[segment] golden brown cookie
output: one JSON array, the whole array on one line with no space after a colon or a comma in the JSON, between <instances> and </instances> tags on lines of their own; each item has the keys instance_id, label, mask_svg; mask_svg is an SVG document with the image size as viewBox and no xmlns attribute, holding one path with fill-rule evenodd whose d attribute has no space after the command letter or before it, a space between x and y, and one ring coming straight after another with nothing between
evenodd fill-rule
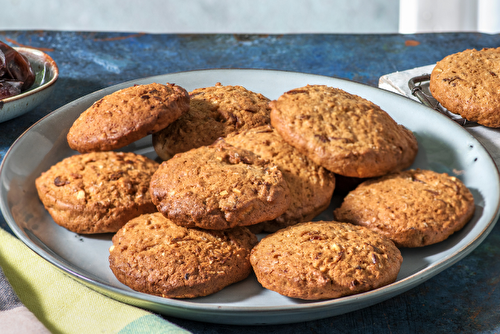
<instances>
[{"instance_id":1,"label":"golden brown cookie","mask_svg":"<svg viewBox=\"0 0 500 334\"><path fill-rule=\"evenodd\" d=\"M400 172L364 182L346 196L341 206L334 211L335 219L365 226L390 238L399 247L419 247L433 244L447 239L450 235L459 230L472 218L475 209L473 196L464 184L458 179L445 173L439 173L429 170L421 170L417 169Z\"/></svg>"},{"instance_id":2,"label":"golden brown cookie","mask_svg":"<svg viewBox=\"0 0 500 334\"><path fill-rule=\"evenodd\" d=\"M182 153L176 154L173 158L162 163L152 177L150 188L152 199L160 212L177 224L189 227L198 227L208 229L225 229L237 226L247 226L274 219L284 213L290 204L289 188L282 174L276 165L259 158L251 152L233 147L220 140L213 145L205 146Z\"/></svg>"},{"instance_id":3,"label":"golden brown cookie","mask_svg":"<svg viewBox=\"0 0 500 334\"><path fill-rule=\"evenodd\" d=\"M250 91L240 86L224 86L217 82L216 86L196 89L190 92L190 110L175 122L163 130L153 135L153 145L155 150L160 158L167 160L174 155L195 148L212 144L217 139L237 130L242 130L270 123L269 114L270 114L269 99L261 94Z\"/></svg>"},{"instance_id":4,"label":"golden brown cookie","mask_svg":"<svg viewBox=\"0 0 500 334\"><path fill-rule=\"evenodd\" d=\"M393 242L384 236L361 226L331 221L319 221L299 224L285 228L265 237L252 250L250 260L258 280L264 287L289 297L311 300L330 299L359 293L378 288L396 281L403 260L400 252Z\"/></svg>"},{"instance_id":5,"label":"golden brown cookie","mask_svg":"<svg viewBox=\"0 0 500 334\"><path fill-rule=\"evenodd\" d=\"M159 213L152 213L139 216L129 222L113 236L113 244L110 249L109 263L112 271L119 281L137 291L169 298L191 298L208 295L221 290L225 287L246 278L252 271L249 259L251 249L257 242L257 237L246 228L240 227L223 231L212 231L178 226Z\"/></svg>"},{"instance_id":6,"label":"golden brown cookie","mask_svg":"<svg viewBox=\"0 0 500 334\"><path fill-rule=\"evenodd\" d=\"M265 222L258 224L262 231L269 232L274 232L278 229L304 221L310 221L329 206L332 195L335 188L335 178L334 174L313 162L290 145L284 141L270 125L266 125L231 134L224 140L233 146L251 151L260 157L277 165L284 177L290 189L291 202L289 207L283 214L272 221ZM255 227L251 227L252 232Z\"/></svg>"},{"instance_id":7,"label":"golden brown cookie","mask_svg":"<svg viewBox=\"0 0 500 334\"><path fill-rule=\"evenodd\" d=\"M115 232L129 220L139 215L157 211L149 195L149 183L151 177L158 167L158 163L143 156L132 153L110 152L94 152L76 155L67 158L56 164L36 179L36 186L40 199L56 223L74 232L83 234Z\"/></svg>"},{"instance_id":8,"label":"golden brown cookie","mask_svg":"<svg viewBox=\"0 0 500 334\"><path fill-rule=\"evenodd\" d=\"M500 127L500 96L499 92L500 82L500 48L489 48L480 50L470 49L450 55L438 62L431 73L430 84L430 90L434 98L444 107L451 112L458 114L469 121L474 122L490 127Z\"/></svg>"},{"instance_id":9,"label":"golden brown cookie","mask_svg":"<svg viewBox=\"0 0 500 334\"><path fill-rule=\"evenodd\" d=\"M104 151L118 149L164 128L174 121L189 109L189 95L185 89L174 84L164 84L153 83L145 85L137 85L123 89L106 96L93 104L90 108L83 112L73 124L67 136L68 143L71 148L80 152Z\"/></svg>"},{"instance_id":10,"label":"golden brown cookie","mask_svg":"<svg viewBox=\"0 0 500 334\"><path fill-rule=\"evenodd\" d=\"M315 162L333 172L345 176L363 178L379 176L392 171L401 170L410 166L413 162L418 150L417 142L411 131L396 123L388 114L373 103L358 96L350 94L342 90L322 85L309 85L286 92L277 99L271 102L271 123L282 137L287 142Z\"/></svg>"}]
</instances>

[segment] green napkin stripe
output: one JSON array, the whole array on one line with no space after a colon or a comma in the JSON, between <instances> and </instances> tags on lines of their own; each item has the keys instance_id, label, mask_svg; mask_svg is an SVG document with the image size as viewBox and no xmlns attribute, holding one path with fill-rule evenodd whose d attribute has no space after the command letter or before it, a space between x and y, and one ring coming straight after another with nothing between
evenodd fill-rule
<instances>
[{"instance_id":1,"label":"green napkin stripe","mask_svg":"<svg viewBox=\"0 0 500 334\"><path fill-rule=\"evenodd\" d=\"M117 333L122 334L161 334L185 334L189 332L171 323L167 322L159 317L153 314L149 314L141 317L135 320L128 324Z\"/></svg>"}]
</instances>

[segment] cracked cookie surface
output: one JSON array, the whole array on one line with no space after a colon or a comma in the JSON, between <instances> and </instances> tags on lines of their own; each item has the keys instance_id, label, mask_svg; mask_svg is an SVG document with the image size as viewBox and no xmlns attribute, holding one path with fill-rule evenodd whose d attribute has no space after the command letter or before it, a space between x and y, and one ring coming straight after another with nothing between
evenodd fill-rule
<instances>
[{"instance_id":1,"label":"cracked cookie surface","mask_svg":"<svg viewBox=\"0 0 500 334\"><path fill-rule=\"evenodd\" d=\"M365 226L385 235L393 240L398 247L420 247L436 243L445 240L452 234L461 229L472 218L475 209L473 196L467 187L457 178L444 173L418 169L400 172L364 182L346 196L341 206L334 211L335 219Z\"/></svg>"},{"instance_id":2,"label":"cracked cookie surface","mask_svg":"<svg viewBox=\"0 0 500 334\"><path fill-rule=\"evenodd\" d=\"M249 259L251 249L257 242L257 237L246 228L242 227L221 231L212 231L178 226L158 212L140 216L130 221L113 236L109 259L111 269L119 281L137 291L169 298L191 298L209 295L218 291L231 284L245 279L252 271Z\"/></svg>"},{"instance_id":3,"label":"cracked cookie surface","mask_svg":"<svg viewBox=\"0 0 500 334\"><path fill-rule=\"evenodd\" d=\"M480 50L470 49L447 56L437 63L431 74L429 88L434 98L444 107L452 113L458 114L469 121L478 123L488 127L500 127L500 88L500 48L489 48Z\"/></svg>"},{"instance_id":4,"label":"cracked cookie surface","mask_svg":"<svg viewBox=\"0 0 500 334\"><path fill-rule=\"evenodd\" d=\"M158 167L158 163L146 157L132 153L110 152L95 152L74 155L63 160L53 166L36 179L36 186L40 199L56 223L74 232L83 234L115 232L129 220L143 213L155 212L156 208L152 202L149 192L149 184L151 177Z\"/></svg>"},{"instance_id":5,"label":"cracked cookie surface","mask_svg":"<svg viewBox=\"0 0 500 334\"><path fill-rule=\"evenodd\" d=\"M152 177L150 188L152 199L160 212L177 224L184 226L211 229L225 229L237 226L247 226L273 219L284 213L290 204L289 188L281 172L276 165L261 159L251 152L233 147L222 140L218 140L214 145L205 146L182 153L177 154L169 160L163 162Z\"/></svg>"},{"instance_id":6,"label":"cracked cookie surface","mask_svg":"<svg viewBox=\"0 0 500 334\"><path fill-rule=\"evenodd\" d=\"M276 100L270 102L271 110L271 124L286 141L318 164L337 174L350 177L364 178L380 176L392 171L405 169L412 164L418 150L418 145L413 133L401 125L397 124L388 114L375 104L365 99L336 88L320 85L310 85L292 90L283 94Z\"/></svg>"},{"instance_id":7,"label":"cracked cookie surface","mask_svg":"<svg viewBox=\"0 0 500 334\"><path fill-rule=\"evenodd\" d=\"M190 92L190 110L165 129L153 135L153 145L158 155L165 161L177 153L185 152L191 149L212 144L220 137L226 137L229 133L271 123L269 117L270 111L268 98L259 93L252 92L241 86L224 86L219 83L214 86L196 89Z\"/></svg>"},{"instance_id":8,"label":"cracked cookie surface","mask_svg":"<svg viewBox=\"0 0 500 334\"><path fill-rule=\"evenodd\" d=\"M364 292L392 283L396 280L403 260L400 252L393 242L386 237L364 227L332 221L317 221L297 224L278 231L265 237L252 250L250 260L258 280L264 287L289 297L311 300L328 299Z\"/></svg>"},{"instance_id":9,"label":"cracked cookie surface","mask_svg":"<svg viewBox=\"0 0 500 334\"><path fill-rule=\"evenodd\" d=\"M311 220L328 207L335 187L335 177L333 173L318 165L283 140L270 125L253 128L228 135L224 141L234 146L252 151L260 157L276 164L281 171L289 187L291 200L290 206L282 215L271 221L261 223L250 228L254 232L260 231L273 232L284 227Z\"/></svg>"},{"instance_id":10,"label":"cracked cookie surface","mask_svg":"<svg viewBox=\"0 0 500 334\"><path fill-rule=\"evenodd\" d=\"M68 143L71 148L81 153L112 150L120 148L160 130L166 127L189 110L189 95L185 89L174 84L164 84L153 83L145 85L137 85L123 89L108 95L97 101L79 116L70 129L67 138Z\"/></svg>"}]
</instances>

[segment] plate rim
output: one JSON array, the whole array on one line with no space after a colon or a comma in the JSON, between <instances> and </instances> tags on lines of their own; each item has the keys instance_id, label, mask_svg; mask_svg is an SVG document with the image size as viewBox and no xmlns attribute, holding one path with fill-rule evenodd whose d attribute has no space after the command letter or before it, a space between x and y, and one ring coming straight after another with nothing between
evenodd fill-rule
<instances>
[{"instance_id":1,"label":"plate rim","mask_svg":"<svg viewBox=\"0 0 500 334\"><path fill-rule=\"evenodd\" d=\"M384 287L359 294L340 298L313 302L302 304L296 304L280 306L257 306L253 307L243 306L221 306L197 303L190 300L167 299L134 291L125 290L96 281L68 268L59 260L55 258L41 248L23 232L21 227L17 225L9 209L0 196L0 208L9 226L17 237L32 250L58 269L88 286L94 287L104 294L109 291L112 295L116 294L126 299L139 299L147 303L158 303L165 306L197 312L201 311L210 313L224 311L237 314L244 313L250 313L254 314L292 311L306 308L310 311L329 309L333 304L341 306L368 295L389 295L386 299L391 298L418 285L431 278L440 272L451 266L472 252L489 234L498 220L500 213L500 202L496 204L495 213L477 236L472 240L455 252L441 259L430 267L425 268ZM421 105L417 102L393 92L346 79L322 75L290 71L259 69L247 69L243 68L233 69L220 68L215 69L202 69L169 73L130 80L100 89L85 95L66 104L46 115L31 126L18 137L7 151L0 165L0 180L5 166L10 158L11 152L25 135L40 123L54 115L62 112L71 105L90 99L94 95L98 95L108 91L114 91L135 84L139 81L153 81L157 78L173 75L186 74L197 72L229 71L233 72L237 71L268 72L287 73L291 75L303 75L331 79L380 90L406 100ZM491 155L477 139L471 136L489 158L494 165ZM451 124L458 125L443 116ZM419 276L419 281L415 282L415 276ZM276 324L284 322L271 322L269 324ZM497 169L496 178L500 179ZM242 325L254 324L253 323L242 323ZM215 321L219 323L234 323ZM184 317L190 319L197 319L190 317ZM469 132L463 130L464 134ZM367 303L366 307L372 305Z\"/></svg>"}]
</instances>

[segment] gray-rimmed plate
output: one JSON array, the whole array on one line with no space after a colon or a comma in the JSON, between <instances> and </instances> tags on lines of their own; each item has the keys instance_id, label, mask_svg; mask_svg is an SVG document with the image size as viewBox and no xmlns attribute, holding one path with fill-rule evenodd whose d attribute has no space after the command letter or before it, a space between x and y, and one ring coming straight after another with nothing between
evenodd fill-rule
<instances>
[{"instance_id":1,"label":"gray-rimmed plate","mask_svg":"<svg viewBox=\"0 0 500 334\"><path fill-rule=\"evenodd\" d=\"M209 322L240 325L292 323L328 317L363 308L390 298L414 287L444 270L468 254L482 242L497 222L500 198L500 185L498 172L490 156L476 139L459 126L444 116L414 101L390 92L349 81L322 76L280 71L216 69L169 74L131 81L95 92L66 105L53 112L34 125L14 143L4 158L0 171L0 207L10 227L21 240L38 254L58 268L84 284L108 296L127 303L172 316ZM285 297L261 287L253 276L210 296L188 300L173 300L135 292L117 281L108 266L108 249L111 244L111 235L83 236L68 231L56 225L43 207L37 196L33 180L52 165L75 152L67 146L66 135L73 121L96 100L119 89L136 84L143 84L152 82L175 83L189 90L213 85L217 82L227 85L240 85L273 99L290 89L312 84L323 84L343 89L375 102L392 115L395 120L414 131L419 143L419 153L413 166L448 173L461 179L472 190L476 203L476 213L466 227L442 243L422 248L402 250L404 261L396 283L365 293L326 301L301 301ZM123 149L156 158L149 136ZM317 219L333 219L332 209L337 202L333 201L331 207L320 215Z\"/></svg>"},{"instance_id":2,"label":"gray-rimmed plate","mask_svg":"<svg viewBox=\"0 0 500 334\"><path fill-rule=\"evenodd\" d=\"M59 71L55 62L50 56L43 52L35 49L23 47L15 47L14 49L28 58L36 76L35 81L31 87L26 91L14 96L0 100L0 123L19 116L28 112L39 105L49 97L54 88L59 75Z\"/></svg>"}]
</instances>

